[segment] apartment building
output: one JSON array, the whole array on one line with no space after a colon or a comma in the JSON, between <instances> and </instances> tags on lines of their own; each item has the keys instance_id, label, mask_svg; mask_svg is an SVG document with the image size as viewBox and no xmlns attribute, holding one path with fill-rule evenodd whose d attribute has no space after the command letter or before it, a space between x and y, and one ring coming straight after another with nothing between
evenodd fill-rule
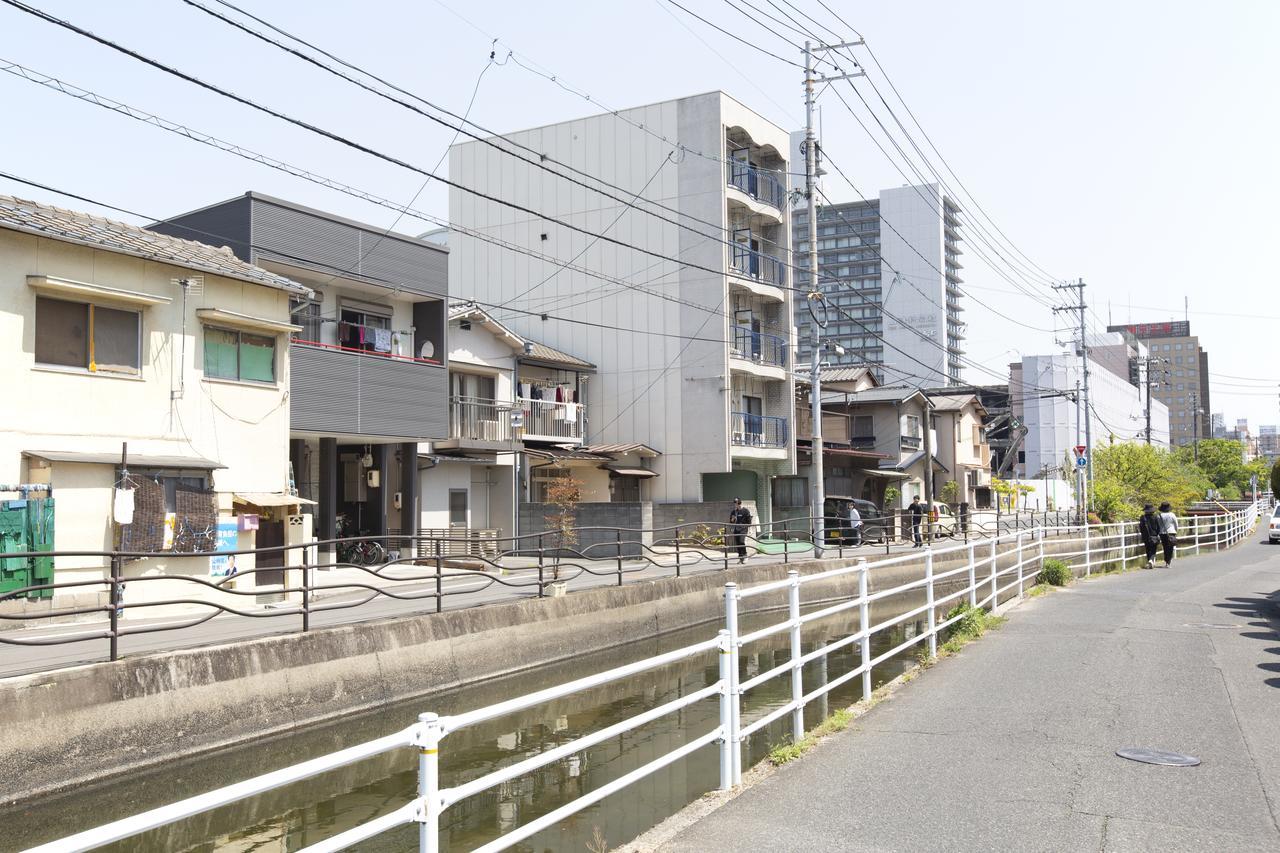
<instances>
[{"instance_id":1,"label":"apartment building","mask_svg":"<svg viewBox=\"0 0 1280 853\"><path fill-rule=\"evenodd\" d=\"M255 192L249 193L150 225L151 230L227 248L233 256L307 285L312 295L294 297L290 313L297 328L290 343L293 367L290 383L290 457L298 495L314 502L314 534L323 541L342 536L413 536L420 528L419 443L449 437L445 330L448 288L448 248Z\"/></svg>"},{"instance_id":2,"label":"apartment building","mask_svg":"<svg viewBox=\"0 0 1280 853\"><path fill-rule=\"evenodd\" d=\"M1208 353L1202 348L1198 337L1192 335L1188 320L1108 326L1108 331L1130 333L1146 345L1152 360L1148 367L1152 372L1152 394L1169 408L1169 431L1173 446L1191 444L1197 437L1204 438L1215 434L1211 411Z\"/></svg>"},{"instance_id":3,"label":"apartment building","mask_svg":"<svg viewBox=\"0 0 1280 853\"><path fill-rule=\"evenodd\" d=\"M208 588L164 579L167 575L221 580L229 574L228 558L184 554L284 544L288 521L306 501L288 490L291 359L291 300L312 298L309 287L209 246L154 233L132 225L35 202L0 195L0 323L6 348L6 406L0 445L0 551L147 551L162 555L123 563L125 578L148 577L149 582L126 585L127 617L162 615L160 611L133 606L145 600L201 597ZM90 555L0 561L0 594L38 583L101 580L110 571L106 558ZM238 567L237 589L269 588L283 584L286 556L241 556ZM67 604L104 605L106 588L92 585L60 592Z\"/></svg>"},{"instance_id":4,"label":"apartment building","mask_svg":"<svg viewBox=\"0 0 1280 853\"><path fill-rule=\"evenodd\" d=\"M477 141L455 145L450 154L450 177L461 185L536 211L527 214L456 188L450 190L450 277L453 294L501 310L502 322L519 335L578 356L596 366L592 392L585 395L585 429L592 445L614 446L638 443L657 452L646 492L653 502L703 502L739 497L754 502L767 520L773 476L794 474L792 302L789 297L788 134L727 94L713 92L508 134L500 145ZM511 156L516 149L540 152L536 164ZM600 193L554 173L571 174Z\"/></svg>"},{"instance_id":5,"label":"apartment building","mask_svg":"<svg viewBox=\"0 0 1280 853\"><path fill-rule=\"evenodd\" d=\"M958 385L961 381L964 338L960 209L935 183L882 190L877 199L820 206L817 238L820 289L840 311L832 312L822 337L845 350L828 354L832 365L872 365L880 382L906 381L926 385ZM793 211L793 241L797 266L808 267L809 233L806 210ZM807 363L810 341L802 334L799 343L801 364ZM797 284L808 287L807 271L797 275ZM796 316L808 320L801 301Z\"/></svg>"}]
</instances>

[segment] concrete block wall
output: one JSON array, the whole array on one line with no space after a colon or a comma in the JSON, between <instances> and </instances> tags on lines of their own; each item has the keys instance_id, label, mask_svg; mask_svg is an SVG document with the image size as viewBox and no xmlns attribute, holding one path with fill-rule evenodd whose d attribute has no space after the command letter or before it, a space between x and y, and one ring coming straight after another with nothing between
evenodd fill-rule
<instances>
[{"instance_id":1,"label":"concrete block wall","mask_svg":"<svg viewBox=\"0 0 1280 853\"><path fill-rule=\"evenodd\" d=\"M640 556L645 538L638 531L650 527L652 522L651 504L626 502L590 502L578 504L574 528L609 528L596 530L579 529L577 543L569 547L592 558L609 558L617 556L619 534L614 530L621 527L622 555L631 557ZM552 529L546 520L547 516L556 514L557 510L553 505L545 503L525 503L520 506L519 529L524 553L535 552L539 544L533 535ZM551 533L544 538L547 554L553 553L556 538Z\"/></svg>"}]
</instances>

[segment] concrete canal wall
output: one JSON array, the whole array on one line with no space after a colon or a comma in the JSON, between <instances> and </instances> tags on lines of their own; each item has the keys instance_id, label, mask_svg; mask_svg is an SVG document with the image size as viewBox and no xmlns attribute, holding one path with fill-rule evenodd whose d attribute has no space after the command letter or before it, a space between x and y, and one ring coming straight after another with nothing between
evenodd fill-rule
<instances>
[{"instance_id":1,"label":"concrete canal wall","mask_svg":"<svg viewBox=\"0 0 1280 853\"><path fill-rule=\"evenodd\" d=\"M561 598L537 599L322 629L310 632L144 656L0 680L0 757L0 802L12 802L107 778L111 775L291 731L426 694L454 689L710 622L707 636L723 616L723 585L730 579L746 586L783 578L791 567L810 574L851 561L813 561L750 567L580 591ZM857 575L852 574L805 588L805 603L857 596ZM923 560L871 571L871 591L892 587L923 576ZM785 606L785 591L748 600L744 613ZM959 554L935 560L935 573L964 564L966 558ZM968 583L963 575L940 587L940 594ZM1005 550L1000 565L1012 565L1014 557ZM1046 553L1058 550L1050 540Z\"/></svg>"}]
</instances>

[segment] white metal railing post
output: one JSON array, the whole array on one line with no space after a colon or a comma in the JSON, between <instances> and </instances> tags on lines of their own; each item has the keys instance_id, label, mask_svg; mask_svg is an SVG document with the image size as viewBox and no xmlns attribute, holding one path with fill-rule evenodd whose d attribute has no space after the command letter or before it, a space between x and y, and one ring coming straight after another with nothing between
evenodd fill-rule
<instances>
[{"instance_id":1,"label":"white metal railing post","mask_svg":"<svg viewBox=\"0 0 1280 853\"><path fill-rule=\"evenodd\" d=\"M731 644L729 630L723 628L718 632L719 674L721 685L719 706L721 735L719 755L720 761L720 790L730 790L733 786L733 774L731 738L732 731L731 660Z\"/></svg>"},{"instance_id":2,"label":"white metal railing post","mask_svg":"<svg viewBox=\"0 0 1280 853\"><path fill-rule=\"evenodd\" d=\"M997 531L997 536L991 540L990 555L990 575L991 601L990 612L995 613L998 603L998 544L999 536Z\"/></svg>"},{"instance_id":3,"label":"white metal railing post","mask_svg":"<svg viewBox=\"0 0 1280 853\"><path fill-rule=\"evenodd\" d=\"M739 686L739 664L740 650L738 616L738 590L736 582L728 582L725 586L726 628L729 634L730 650L730 743L732 770L732 782L735 786L741 783L742 755L739 733L741 726L741 696Z\"/></svg>"},{"instance_id":4,"label":"white metal railing post","mask_svg":"<svg viewBox=\"0 0 1280 853\"><path fill-rule=\"evenodd\" d=\"M931 546L925 553L926 595L928 610L928 627L929 635L928 644L930 657L937 657L937 635L936 624L933 551Z\"/></svg>"},{"instance_id":5,"label":"white metal railing post","mask_svg":"<svg viewBox=\"0 0 1280 853\"><path fill-rule=\"evenodd\" d=\"M1045 528L1041 526L1038 541L1037 574L1043 571L1045 559Z\"/></svg>"},{"instance_id":6,"label":"white metal railing post","mask_svg":"<svg viewBox=\"0 0 1280 853\"><path fill-rule=\"evenodd\" d=\"M1024 594L1024 554L1023 531L1017 532L1016 545L1017 567L1017 594L1018 598L1022 598Z\"/></svg>"},{"instance_id":7,"label":"white metal railing post","mask_svg":"<svg viewBox=\"0 0 1280 853\"><path fill-rule=\"evenodd\" d=\"M442 736L438 715L432 711L419 715L419 728L414 745L419 749L418 774L418 794L420 799L419 836L419 853L439 853L439 820L441 808L439 793L439 744Z\"/></svg>"},{"instance_id":8,"label":"white metal railing post","mask_svg":"<svg viewBox=\"0 0 1280 853\"><path fill-rule=\"evenodd\" d=\"M870 604L868 599L869 593L869 570L866 558L859 558L859 631L861 632L860 651L862 671L861 675L863 700L868 702L871 697L872 682L871 671Z\"/></svg>"},{"instance_id":9,"label":"white metal railing post","mask_svg":"<svg viewBox=\"0 0 1280 853\"><path fill-rule=\"evenodd\" d=\"M1084 552L1085 574L1086 578L1091 575L1092 567L1090 549L1090 527L1087 520L1084 526Z\"/></svg>"},{"instance_id":10,"label":"white metal railing post","mask_svg":"<svg viewBox=\"0 0 1280 853\"><path fill-rule=\"evenodd\" d=\"M804 714L802 674L801 620L799 570L792 569L788 573L790 584L788 589L789 595L790 641L791 661L792 723L793 743L799 743L804 735Z\"/></svg>"},{"instance_id":11,"label":"white metal railing post","mask_svg":"<svg viewBox=\"0 0 1280 853\"><path fill-rule=\"evenodd\" d=\"M968 546L968 573L969 603L971 608L977 608L976 558L976 542L970 542Z\"/></svg>"}]
</instances>

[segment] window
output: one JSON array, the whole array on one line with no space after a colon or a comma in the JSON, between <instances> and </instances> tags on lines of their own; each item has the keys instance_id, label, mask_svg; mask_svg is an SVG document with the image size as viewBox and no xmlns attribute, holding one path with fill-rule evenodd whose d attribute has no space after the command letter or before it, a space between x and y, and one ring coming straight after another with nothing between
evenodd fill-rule
<instances>
[{"instance_id":1,"label":"window","mask_svg":"<svg viewBox=\"0 0 1280 853\"><path fill-rule=\"evenodd\" d=\"M545 503L549 486L557 479L570 477L568 470L551 466L544 466L530 470L530 501L536 503Z\"/></svg>"},{"instance_id":2,"label":"window","mask_svg":"<svg viewBox=\"0 0 1280 853\"><path fill-rule=\"evenodd\" d=\"M904 417L903 426L903 435L910 437L919 438L922 436L921 429L921 417L914 415L908 415Z\"/></svg>"},{"instance_id":3,"label":"window","mask_svg":"<svg viewBox=\"0 0 1280 853\"><path fill-rule=\"evenodd\" d=\"M356 308L344 304L340 312L339 343L345 348L373 352L391 353L391 308L386 308L384 313L362 307Z\"/></svg>"},{"instance_id":4,"label":"window","mask_svg":"<svg viewBox=\"0 0 1280 853\"><path fill-rule=\"evenodd\" d=\"M316 290L315 298L291 297L290 302L291 319L294 324L302 327L301 331L296 334L296 339L304 341L315 342L321 342L321 311L323 299L323 294Z\"/></svg>"},{"instance_id":5,"label":"window","mask_svg":"<svg viewBox=\"0 0 1280 853\"><path fill-rule=\"evenodd\" d=\"M468 491L464 489L449 489L449 526L468 526Z\"/></svg>"},{"instance_id":6,"label":"window","mask_svg":"<svg viewBox=\"0 0 1280 853\"><path fill-rule=\"evenodd\" d=\"M778 508L799 508L808 506L808 480L804 477L776 477L773 481L773 505Z\"/></svg>"},{"instance_id":7,"label":"window","mask_svg":"<svg viewBox=\"0 0 1280 853\"><path fill-rule=\"evenodd\" d=\"M35 359L38 364L86 369L95 372L138 374L140 365L140 312L37 296L35 331Z\"/></svg>"},{"instance_id":8,"label":"window","mask_svg":"<svg viewBox=\"0 0 1280 853\"><path fill-rule=\"evenodd\" d=\"M204 331L204 375L210 378L271 384L275 382L275 357L276 339L272 337L214 327L206 327Z\"/></svg>"},{"instance_id":9,"label":"window","mask_svg":"<svg viewBox=\"0 0 1280 853\"><path fill-rule=\"evenodd\" d=\"M874 434L873 417L869 415L855 415L853 419L853 438L873 438Z\"/></svg>"}]
</instances>

